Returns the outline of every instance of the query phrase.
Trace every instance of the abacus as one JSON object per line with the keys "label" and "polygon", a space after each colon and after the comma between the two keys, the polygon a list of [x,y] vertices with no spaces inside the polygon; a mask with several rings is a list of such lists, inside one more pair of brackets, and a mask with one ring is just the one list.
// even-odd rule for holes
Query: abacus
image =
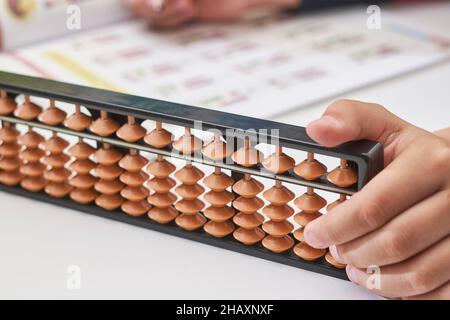
{"label": "abacus", "polygon": [[[326,148],[317,144],[308,137],[304,128],[296,126],[152,99],[4,72],[0,72],[0,122],[0,190],[173,235],[346,280],[344,266],[336,262],[327,250],[314,249],[304,242],[302,230],[309,222],[319,217],[325,207],[328,212],[359,190],[383,168],[383,149],[379,143],[368,141],[356,141],[333,148]],[[328,157],[340,162],[335,169],[329,170],[317,157]],[[336,193],[336,201],[328,205],[319,192]],[[263,144],[273,151],[265,155],[258,147]],[[168,129],[169,125],[182,132],[178,137]],[[303,157],[297,160],[291,156],[292,152],[303,153]],[[302,190],[297,194],[292,191],[293,187]],[[210,142],[202,139],[206,133]]]}

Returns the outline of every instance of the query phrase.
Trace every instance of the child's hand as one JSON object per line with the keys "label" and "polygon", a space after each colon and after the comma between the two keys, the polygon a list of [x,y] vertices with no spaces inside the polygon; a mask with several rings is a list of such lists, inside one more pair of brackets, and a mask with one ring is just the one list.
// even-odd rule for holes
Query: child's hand
{"label": "child's hand", "polygon": [[380,288],[370,289],[375,293],[386,297],[450,299],[450,138],[447,131],[436,135],[409,124],[378,105],[346,100],[341,100],[332,104],[325,113],[322,118],[311,123],[307,129],[309,136],[320,144],[331,147],[348,141],[362,139],[376,140],[383,144],[385,152],[385,169],[349,200],[339,205],[328,214],[323,216],[307,225],[304,235],[307,242],[317,248],[329,247],[335,259],[347,264],[347,273],[351,281],[367,288],[367,279],[372,276],[364,269],[370,266],[380,266]]}
{"label": "child's hand", "polygon": [[245,14],[252,9],[265,7],[277,11],[286,10],[298,6],[300,0],[166,0],[164,8],[161,12],[156,12],[151,5],[151,0],[125,0],[128,4],[137,15],[146,18],[154,27],[163,28],[171,28],[178,27],[194,20],[211,21],[222,21],[239,19]]}

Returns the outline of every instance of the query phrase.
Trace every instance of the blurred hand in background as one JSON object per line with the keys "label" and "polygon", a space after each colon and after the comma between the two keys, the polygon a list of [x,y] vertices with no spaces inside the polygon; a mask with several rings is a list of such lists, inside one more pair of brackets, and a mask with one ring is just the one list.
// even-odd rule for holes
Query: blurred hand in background
{"label": "blurred hand in background", "polygon": [[255,9],[266,9],[274,12],[278,12],[295,8],[299,6],[301,0],[168,0],[164,1],[150,0],[127,0],[125,1],[136,15],[148,20],[153,27],[160,28],[176,28],[195,20],[204,21],[229,21],[236,20]]}

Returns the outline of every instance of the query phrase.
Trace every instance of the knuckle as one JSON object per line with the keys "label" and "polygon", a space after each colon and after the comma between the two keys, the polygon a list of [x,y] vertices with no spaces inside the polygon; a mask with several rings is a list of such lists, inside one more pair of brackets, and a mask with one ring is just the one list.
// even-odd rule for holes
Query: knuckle
{"label": "knuckle", "polygon": [[424,269],[419,269],[411,272],[406,275],[405,279],[406,283],[406,287],[411,296],[422,294],[428,292],[430,288],[430,284],[432,283],[432,274]]}
{"label": "knuckle", "polygon": [[433,154],[433,157],[431,158],[432,164],[432,169],[440,173],[449,172],[450,164],[450,148],[448,143],[442,139],[438,139],[434,144],[429,144],[430,154]]}
{"label": "knuckle", "polygon": [[409,242],[407,237],[405,236],[403,232],[395,231],[389,231],[383,236],[384,240],[384,251],[387,257],[391,258],[395,258],[400,261],[405,253],[405,251],[408,247]]}
{"label": "knuckle", "polygon": [[367,229],[373,230],[383,225],[385,221],[386,211],[383,205],[383,201],[379,196],[378,200],[377,198],[372,199],[372,201],[362,206],[360,210],[360,222],[361,226]]}
{"label": "knuckle", "polygon": [[336,231],[336,229],[331,227],[332,228],[327,228],[327,233],[326,237],[328,238],[328,242],[333,244],[337,244],[341,242],[341,237],[339,233],[339,232]]}

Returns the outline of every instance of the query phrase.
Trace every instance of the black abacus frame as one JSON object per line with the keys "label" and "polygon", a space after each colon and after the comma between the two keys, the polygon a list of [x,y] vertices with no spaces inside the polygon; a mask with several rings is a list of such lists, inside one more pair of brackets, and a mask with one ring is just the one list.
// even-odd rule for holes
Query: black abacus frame
{"label": "black abacus frame", "polygon": [[[141,143],[128,143],[111,137],[103,138],[88,132],[78,132],[59,126],[48,126],[38,122],[26,121],[7,116],[0,116],[0,120],[18,124],[23,124],[94,140],[101,143],[108,143],[123,148],[132,148],[157,154],[184,159],[231,170],[238,173],[246,173],[337,193],[351,195],[359,190],[383,168],[383,149],[380,143],[363,140],[344,144],[334,148],[327,148],[317,144],[307,136],[305,128],[281,123],[169,102],[59,82],[0,71],[0,89],[16,94],[24,94],[68,103],[81,105],[94,112],[102,110],[124,116],[133,116],[142,120],[148,119],[194,129],[196,122],[201,121],[203,130],[218,129],[226,139],[242,139],[242,131],[254,133],[254,138],[259,141],[276,141],[282,147],[321,154],[350,161],[358,169],[358,184],[351,188],[341,188],[334,186],[323,178],[317,181],[308,181],[295,176],[292,171],[282,175],[274,175],[260,168],[247,169],[235,164],[231,165],[219,163],[205,159],[173,153],[171,148],[157,149]],[[80,205],[69,198],[57,199],[42,192],[36,193],[30,192],[18,187],[0,186],[1,190],[111,219],[231,250],[342,279],[347,279],[345,272],[328,265],[323,259],[312,262],[301,260],[291,252],[280,254],[272,253],[260,245],[248,246],[239,243],[230,236],[223,238],[214,238],[202,230],[192,232],[181,229],[174,223],[162,225],[145,218],[133,218],[120,211],[110,212],[93,205]],[[275,129],[279,130],[277,136],[270,133]]]}

